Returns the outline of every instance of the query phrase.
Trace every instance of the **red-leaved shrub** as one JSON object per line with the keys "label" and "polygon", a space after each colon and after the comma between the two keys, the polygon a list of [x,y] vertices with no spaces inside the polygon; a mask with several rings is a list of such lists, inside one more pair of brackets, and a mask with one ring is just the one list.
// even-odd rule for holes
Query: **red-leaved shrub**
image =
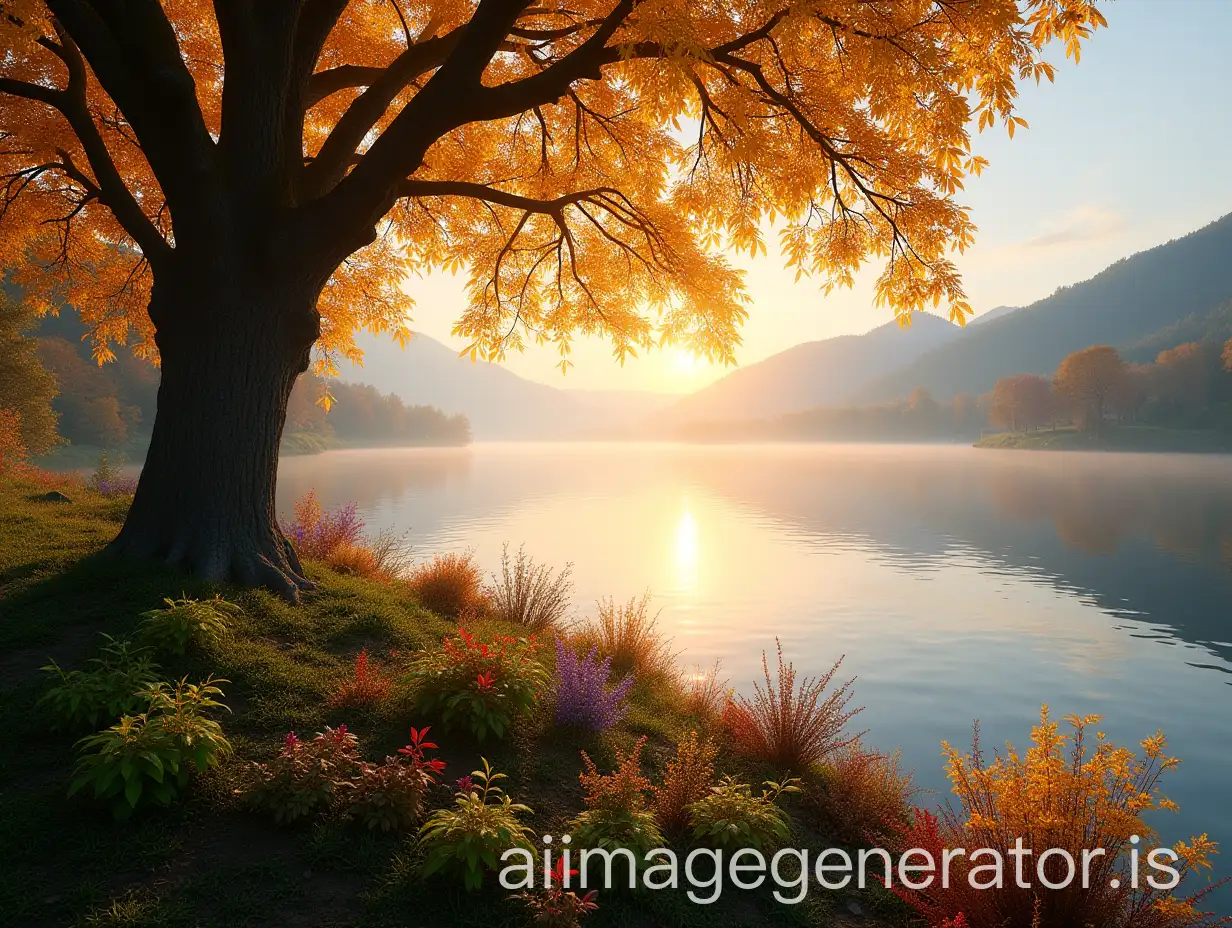
{"label": "red-leaved shrub", "polygon": [[781,644],[776,640],[778,655],[777,683],[771,679],[766,655],[763,651],[764,688],[755,683],[754,698],[736,697],[725,706],[723,721],[737,746],[750,756],[773,763],[784,769],[806,771],[832,752],[855,741],[860,735],[845,736],[843,729],[847,721],[862,709],[848,710],[854,678],[827,695],[826,692],[842,661],[842,657],[821,677],[803,680],[797,688],[795,671],[792,664],[784,662]]}
{"label": "red-leaved shrub", "polygon": [[370,663],[367,650],[363,649],[356,655],[352,676],[349,680],[344,681],[329,699],[330,708],[349,707],[369,707],[381,701],[388,693],[392,684],[391,679],[383,676]]}

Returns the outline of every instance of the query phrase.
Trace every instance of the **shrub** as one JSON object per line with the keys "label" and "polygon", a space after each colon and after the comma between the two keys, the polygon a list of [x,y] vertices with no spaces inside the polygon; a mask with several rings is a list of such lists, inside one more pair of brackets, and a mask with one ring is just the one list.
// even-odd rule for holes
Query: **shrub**
{"label": "shrub", "polygon": [[783,793],[799,792],[798,779],[789,779],[782,782],[765,781],[761,795],[754,795],[750,786],[727,775],[702,798],[686,807],[695,840],[730,850],[749,848],[763,850],[776,846],[789,836],[789,821],[787,814],[775,803]]}
{"label": "shrub", "polygon": [[597,890],[590,890],[580,897],[575,892],[564,889],[565,878],[577,875],[578,871],[570,869],[566,875],[563,858],[559,858],[552,871],[552,886],[539,889],[526,890],[512,897],[523,902],[527,908],[533,925],[543,928],[578,928],[581,918],[597,909]]}
{"label": "shrub", "polygon": [[579,632],[575,645],[596,648],[601,655],[611,658],[612,665],[622,671],[633,671],[642,675],[675,673],[675,655],[670,649],[670,642],[661,638],[656,627],[658,614],[649,613],[650,596],[646,594],[640,599],[630,599],[627,603],[618,604],[611,597],[597,601],[598,616],[596,621]]}
{"label": "shrub", "polygon": [[344,681],[328,700],[328,704],[331,708],[372,706],[384,699],[390,690],[392,681],[371,667],[366,649],[362,649],[356,656],[351,679]]}
{"label": "shrub", "polygon": [[149,648],[134,648],[131,642],[102,635],[108,641],[100,650],[98,656],[90,660],[91,669],[65,671],[53,660],[41,670],[58,677],[60,682],[49,689],[40,701],[48,706],[55,717],[54,728],[79,728],[137,713],[147,705],[148,700],[140,691],[157,682],[159,665],[153,661]]}
{"label": "shrub", "polygon": [[415,704],[423,712],[437,712],[447,728],[463,719],[476,739],[482,740],[489,734],[504,738],[514,718],[530,714],[547,684],[547,672],[535,657],[538,646],[534,638],[498,637],[483,643],[460,627],[456,636],[446,636],[441,649],[421,652],[413,662],[404,681],[416,685]]}
{"label": "shrub", "polygon": [[310,491],[294,503],[294,521],[282,525],[282,531],[292,542],[300,557],[323,560],[336,548],[343,543],[354,545],[362,542],[363,521],[357,516],[357,503],[352,503],[335,510],[323,510],[314,491]]}
{"label": "shrub", "polygon": [[278,757],[270,764],[254,764],[250,767],[254,781],[247,791],[247,799],[253,807],[271,814],[277,823],[289,823],[329,807],[341,797],[349,798],[350,792],[355,789],[363,767],[358,748],[358,740],[343,724],[335,728],[327,727],[308,741],[300,740],[293,731],[288,733]]}
{"label": "shrub", "polygon": [[[1031,737],[1032,746],[1021,756],[1010,746],[990,764],[984,764],[977,730],[971,754],[962,754],[944,744],[949,776],[959,808],[947,807],[939,817],[919,809],[901,836],[904,846],[924,849],[939,859],[942,847],[1012,848],[1020,836],[1026,848],[1066,850],[1081,867],[1084,849],[1103,848],[1105,856],[1089,858],[1089,889],[1080,877],[1064,889],[1044,889],[1043,880],[1029,879],[1034,888],[1019,888],[1016,880],[1005,880],[1000,888],[975,889],[969,882],[969,861],[954,858],[948,890],[938,886],[916,891],[893,885],[891,889],[931,925],[955,924],[960,917],[969,928],[1114,928],[1191,928],[1228,923],[1232,917],[1217,921],[1197,908],[1214,885],[1185,898],[1150,886],[1134,889],[1126,862],[1134,834],[1145,848],[1158,836],[1143,820],[1144,813],[1177,808],[1160,794],[1159,779],[1178,762],[1165,755],[1166,741],[1160,733],[1141,742],[1142,754],[1117,746],[1097,732],[1092,740],[1088,734],[1101,718],[1068,716],[1069,734],[1062,734],[1045,707]],[[1215,846],[1205,835],[1174,847],[1181,860],[1175,866],[1183,879],[1208,869]],[[1066,864],[1057,855],[1044,868],[1050,882],[1059,883],[1066,877]]]}
{"label": "shrub", "polygon": [[581,753],[586,769],[578,776],[585,792],[586,809],[570,822],[570,832],[580,847],[613,851],[622,848],[631,851],[636,866],[641,864],[649,851],[663,846],[664,839],[646,799],[652,784],[640,773],[640,756],[646,740],[643,735],[631,752],[618,754],[618,767],[610,774],[601,774],[585,751]]}
{"label": "shrub", "polygon": [[501,620],[522,625],[535,632],[566,627],[573,588],[571,578],[572,564],[567,564],[557,575],[547,565],[536,565],[521,546],[512,560],[507,543],[502,549],[501,575],[492,574],[492,585],[486,592],[494,615]]}
{"label": "shrub", "polygon": [[348,542],[341,542],[320,559],[332,569],[340,573],[371,578],[379,576],[379,570],[373,553],[366,545]]}
{"label": "shrub", "polygon": [[399,576],[405,568],[409,558],[401,539],[391,533],[383,531],[373,539],[359,543],[343,542],[337,545],[322,559],[327,566],[341,573],[376,579],[390,580]]}
{"label": "shrub", "polygon": [[728,703],[724,711],[724,722],[737,745],[750,756],[776,764],[784,769],[803,771],[825,758],[829,753],[855,741],[860,735],[843,738],[843,729],[847,721],[862,709],[847,711],[853,679],[823,698],[841,663],[842,657],[820,678],[803,680],[797,689],[795,672],[792,664],[784,662],[781,644],[776,641],[778,654],[778,672],[777,685],[771,680],[766,655],[763,650],[764,691],[756,682],[754,699],[738,697]]}
{"label": "shrub", "polygon": [[814,805],[837,835],[854,844],[866,843],[882,848],[910,822],[911,801],[917,791],[913,781],[913,773],[902,771],[901,752],[887,754],[864,746],[859,740],[832,753],[817,771],[819,783],[808,795]]}
{"label": "shrub", "polygon": [[717,660],[709,671],[702,671],[699,666],[685,683],[684,696],[684,709],[707,723],[712,723],[720,719],[724,708],[731,696],[731,690],[726,679],[720,681],[719,674],[721,663]]}
{"label": "shrub", "polygon": [[121,475],[118,464],[111,461],[106,451],[100,451],[95,470],[86,483],[87,488],[106,497],[130,496],[135,493],[137,485],[137,479]]}
{"label": "shrub", "polygon": [[387,756],[382,764],[362,764],[347,814],[374,830],[390,831],[408,828],[421,819],[426,794],[446,765],[440,760],[427,758],[425,751],[437,749],[436,744],[425,739],[430,728],[410,729],[410,743],[399,749],[397,757]]}
{"label": "shrub", "polygon": [[613,725],[621,719],[627,710],[626,697],[634,682],[630,674],[612,687],[607,686],[612,658],[598,659],[594,647],[583,659],[558,637],[556,641],[557,660],[555,693],[556,701],[555,717],[558,724],[574,725],[590,731],[599,732]]}
{"label": "shrub", "polygon": [[713,764],[718,749],[709,738],[699,741],[696,731],[691,733],[688,738],[678,743],[675,758],[669,762],[665,772],[663,785],[654,789],[654,805],[657,822],[664,831],[670,833],[684,832],[689,820],[687,806],[704,798],[712,783],[714,774]]}
{"label": "shrub", "polygon": [[173,655],[183,655],[190,645],[200,645],[218,640],[228,629],[228,618],[242,614],[240,607],[225,600],[217,596],[210,600],[201,601],[185,598],[177,600],[164,599],[165,608],[143,612],[138,634],[141,639],[152,647]]}
{"label": "shrub", "polygon": [[232,750],[218,723],[203,714],[210,709],[222,706],[214,697],[224,695],[216,684],[228,681],[209,678],[197,686],[183,679],[173,687],[163,682],[144,690],[150,708],[144,714],[123,716],[114,726],[77,742],[82,756],[69,790],[70,796],[89,786],[94,799],[110,803],[116,819],[125,820],[143,804],[169,805],[187,785],[193,772],[207,772]]}
{"label": "shrub", "polygon": [[466,890],[476,890],[482,886],[485,869],[498,870],[501,855],[511,848],[520,847],[533,854],[531,830],[518,819],[519,814],[533,812],[527,805],[515,803],[495,783],[506,775],[493,771],[486,758],[482,758],[482,768],[474,771],[460,782],[453,806],[434,810],[420,830],[420,840],[427,853],[423,872],[426,877],[437,871],[461,871]]}
{"label": "shrub", "polygon": [[482,588],[482,572],[474,562],[472,553],[437,554],[431,561],[417,566],[410,572],[408,583],[424,607],[441,616],[452,617],[480,616],[487,610],[487,600]]}
{"label": "shrub", "polygon": [[282,532],[293,544],[298,555],[302,558],[317,560],[340,572],[381,579],[390,579],[400,574],[405,568],[408,557],[401,539],[387,532],[382,532],[370,540],[364,537],[364,523],[357,513],[357,504],[353,502],[333,510],[324,510],[312,490],[294,503],[294,520],[281,525]]}

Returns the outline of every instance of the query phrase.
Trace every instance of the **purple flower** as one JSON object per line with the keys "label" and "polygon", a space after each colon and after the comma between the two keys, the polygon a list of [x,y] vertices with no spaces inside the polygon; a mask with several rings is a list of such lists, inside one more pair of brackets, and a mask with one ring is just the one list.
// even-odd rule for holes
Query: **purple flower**
{"label": "purple flower", "polygon": [[633,683],[632,675],[627,676],[610,689],[607,684],[611,666],[611,657],[597,659],[595,647],[583,659],[558,637],[556,641],[557,658],[556,707],[556,720],[558,724],[574,725],[597,732],[612,726],[622,718],[627,710],[626,698]]}
{"label": "purple flower", "polygon": [[334,549],[344,544],[356,545],[362,542],[365,523],[358,515],[357,504],[353,502],[333,510],[324,510],[317,501],[314,493],[310,492],[295,504],[295,521],[281,524],[282,532],[291,539],[301,557],[326,558]]}
{"label": "purple flower", "polygon": [[471,775],[466,775],[456,780],[456,785],[459,792],[468,793],[473,789],[473,783]]}
{"label": "purple flower", "polygon": [[134,478],[124,477],[109,479],[103,479],[95,482],[95,489],[102,495],[108,498],[118,496],[132,495],[136,492],[137,482]]}

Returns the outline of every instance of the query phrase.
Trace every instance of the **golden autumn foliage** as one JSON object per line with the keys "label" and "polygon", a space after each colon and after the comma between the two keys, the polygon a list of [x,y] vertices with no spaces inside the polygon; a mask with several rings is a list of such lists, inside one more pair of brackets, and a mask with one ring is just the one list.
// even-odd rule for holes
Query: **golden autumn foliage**
{"label": "golden autumn foliage", "polygon": [[407,337],[411,300],[402,287],[404,274],[442,268],[468,274],[470,302],[455,327],[479,356],[496,357],[530,339],[556,344],[564,360],[577,334],[607,336],[619,356],[666,341],[708,357],[731,361],[746,310],[742,279],[722,251],[764,252],[766,231],[776,227],[787,263],[829,286],[847,284],[870,258],[882,264],[876,295],[900,313],[941,302],[955,320],[970,311],[950,254],[970,244],[976,227],[957,197],[985,162],[972,153],[971,128],[1025,126],[1014,107],[1019,82],[1054,78],[1046,46],[1074,59],[1103,18],[1092,0],[816,0],[804,3],[769,0],[550,0],[540,3],[458,0],[300,0],[267,7],[244,0],[130,3],[123,14],[95,0],[4,0],[0,28],[0,251],[21,260],[13,273],[42,311],[64,300],[81,309],[101,361],[125,341],[155,357],[154,326],[146,310],[152,285],[174,257],[214,232],[204,217],[218,201],[239,204],[227,221],[259,228],[269,215],[331,244],[311,253],[323,265],[318,349],[322,374],[341,356],[359,356],[352,336],[359,327]]}
{"label": "golden autumn foliage", "polygon": [[[1177,807],[1160,793],[1160,780],[1180,762],[1167,754],[1163,733],[1143,739],[1139,751],[1112,743],[1098,728],[1100,716],[1067,716],[1065,733],[1044,706],[1027,750],[1021,753],[1009,745],[988,764],[979,744],[978,728],[971,753],[942,744],[957,808],[948,808],[939,818],[918,810],[915,823],[900,834],[904,847],[921,847],[941,860],[943,848],[997,849],[1003,858],[1004,880],[999,888],[989,888],[993,873],[990,855],[953,858],[947,889],[937,881],[925,890],[893,889],[932,925],[963,924],[972,928],[1115,928],[1194,928],[1228,923],[1203,912],[1201,902],[1216,883],[1192,884],[1209,875],[1216,845],[1204,835],[1174,845],[1175,857],[1158,860],[1175,868],[1183,889],[1157,887],[1171,878],[1147,864],[1160,839],[1143,816]],[[1015,860],[1006,854],[1018,842],[1033,854],[1024,859],[1020,879]],[[1132,876],[1131,851],[1140,852],[1139,877]],[[1059,852],[1074,862],[1074,878],[1066,883],[1067,867]],[[1041,872],[1058,888],[1045,887]],[[1089,887],[1082,885],[1085,865]],[[1098,848],[1104,853],[1083,857]],[[1041,863],[1044,851],[1054,851]]]}

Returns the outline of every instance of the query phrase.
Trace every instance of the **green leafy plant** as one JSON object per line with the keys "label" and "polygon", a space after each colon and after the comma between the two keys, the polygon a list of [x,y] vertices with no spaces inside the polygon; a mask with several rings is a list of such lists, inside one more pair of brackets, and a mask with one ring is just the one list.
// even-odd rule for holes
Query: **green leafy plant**
{"label": "green leafy plant", "polygon": [[115,720],[124,715],[135,714],[145,707],[147,700],[140,691],[158,681],[159,665],[154,662],[149,648],[138,648],[126,640],[118,640],[104,633],[107,642],[90,662],[90,669],[65,671],[54,660],[40,669],[59,678],[59,682],[48,690],[39,703],[47,705],[55,719],[54,728],[81,728]]}
{"label": "green leafy plant", "polygon": [[789,817],[776,803],[782,794],[800,791],[797,777],[782,782],[764,781],[761,795],[754,795],[750,785],[738,782],[733,776],[726,776],[702,799],[687,806],[694,840],[726,849],[750,848],[764,850],[786,839],[789,834]]}
{"label": "green leafy plant", "polygon": [[169,805],[188,784],[193,773],[204,773],[232,751],[219,723],[203,714],[213,708],[226,708],[214,698],[224,695],[216,684],[229,681],[210,678],[199,684],[189,684],[185,678],[175,685],[159,682],[141,691],[149,706],[145,713],[124,716],[113,726],[77,742],[82,756],[69,790],[70,797],[88,786],[95,800],[110,803],[116,819],[127,819],[143,804]]}
{"label": "green leafy plant", "polygon": [[523,638],[500,636],[485,642],[460,627],[455,636],[446,636],[440,649],[420,652],[402,681],[414,684],[416,708],[424,712],[438,714],[447,730],[462,721],[481,742],[490,734],[500,738],[506,734],[514,718],[531,713],[544,691],[549,679],[547,671],[535,656],[538,646],[534,636]]}
{"label": "green leafy plant", "polygon": [[420,840],[427,853],[423,871],[425,877],[439,871],[460,871],[466,890],[477,890],[482,886],[485,870],[498,870],[500,854],[511,848],[520,847],[534,853],[530,829],[518,819],[519,814],[533,812],[528,806],[516,803],[495,784],[506,776],[493,770],[486,758],[482,758],[482,768],[459,780],[453,806],[434,810],[420,830]]}
{"label": "green leafy plant", "polygon": [[254,781],[246,792],[247,799],[253,807],[271,814],[277,823],[289,823],[328,807],[340,797],[355,790],[363,770],[357,739],[344,724],[334,728],[327,727],[308,741],[299,739],[294,732],[288,732],[278,757],[269,764],[254,764],[250,767]]}
{"label": "green leafy plant", "polygon": [[142,641],[159,650],[174,655],[183,655],[190,645],[200,645],[217,640],[228,630],[228,618],[242,614],[240,607],[217,596],[210,600],[178,599],[163,599],[167,607],[144,612],[138,629]]}
{"label": "green leafy plant", "polygon": [[651,788],[650,782],[640,773],[640,756],[646,740],[643,736],[630,753],[618,755],[618,768],[610,774],[601,774],[587,753],[581,752],[586,769],[578,777],[586,793],[585,802],[587,808],[570,822],[570,833],[579,847],[612,851],[625,848],[632,853],[636,866],[643,862],[647,853],[665,844],[653,810],[649,808],[646,797]]}
{"label": "green leafy plant", "polygon": [[410,729],[411,742],[398,750],[398,756],[387,756],[383,764],[364,764],[361,768],[347,815],[357,819],[373,830],[390,831],[408,828],[421,818],[428,789],[436,783],[436,776],[444,770],[444,761],[426,758],[426,751],[436,749],[438,745],[425,739],[430,728]]}

